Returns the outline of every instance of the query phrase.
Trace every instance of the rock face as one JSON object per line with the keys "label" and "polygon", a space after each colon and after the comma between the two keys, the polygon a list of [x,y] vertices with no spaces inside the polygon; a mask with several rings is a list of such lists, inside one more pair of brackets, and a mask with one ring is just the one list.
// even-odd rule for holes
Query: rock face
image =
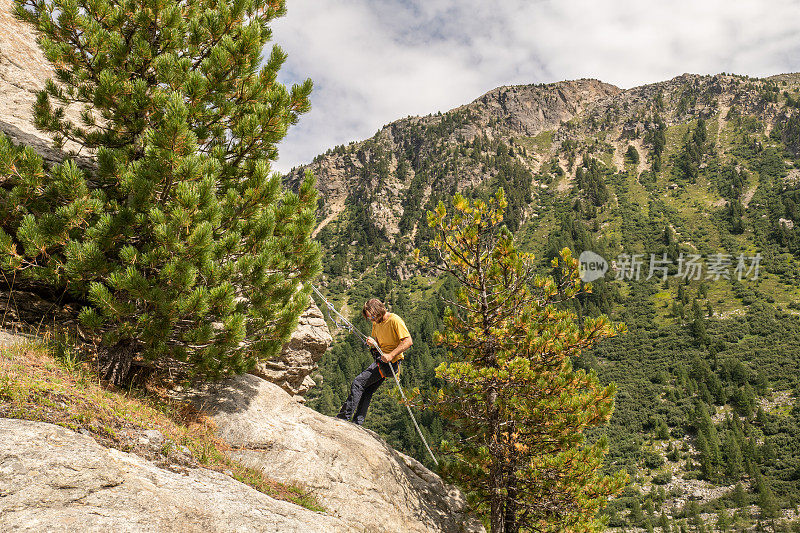
{"label": "rock face", "polygon": [[2,418],[0,424],[0,530],[6,531],[143,532],[344,532],[354,530],[346,522],[335,517],[311,511],[288,502],[276,500],[220,473],[204,469],[189,469],[181,473],[164,470],[137,456],[100,446],[91,438],[51,424]]}
{"label": "rock face", "polygon": [[[36,93],[44,87],[46,81],[54,77],[53,69],[38,46],[35,33],[30,26],[15,19],[13,13],[13,0],[0,0],[0,133],[4,133],[15,143],[33,147],[48,163],[59,162],[65,157],[61,152],[54,149],[50,138],[35,128],[32,122],[32,107],[36,99]],[[66,115],[73,120],[78,120],[78,114],[74,109]],[[67,144],[65,148],[74,149],[74,145]],[[82,157],[81,164],[87,163]]]}
{"label": "rock face", "polygon": [[313,302],[299,318],[298,326],[293,333],[290,340],[284,346],[279,356],[272,360],[260,363],[252,373],[280,386],[284,390],[302,403],[305,399],[301,396],[316,384],[309,375],[317,369],[317,363],[331,344],[332,339],[322,313]]}
{"label": "rock face", "polygon": [[53,72],[36,43],[34,32],[26,25],[13,18],[13,0],[0,0],[0,131],[9,136],[14,142],[33,146],[37,151],[49,153],[49,140],[34,128],[31,122],[31,108],[35,100],[36,91],[41,90],[44,86],[45,81],[53,76]]}
{"label": "rock face", "polygon": [[25,342],[26,338],[20,335],[4,330],[0,330],[0,348],[14,345],[21,342]]}
{"label": "rock face", "polygon": [[525,85],[500,87],[489,92],[473,102],[472,107],[484,106],[486,114],[489,120],[493,119],[505,122],[506,127],[520,135],[534,136],[543,131],[558,128],[563,122],[567,121],[606,98],[619,95],[622,90],[612,85],[593,79],[583,79],[558,82],[547,85]]}
{"label": "rock face", "polygon": [[220,436],[234,448],[233,457],[244,464],[262,470],[278,481],[293,483],[308,487],[328,511],[348,523],[354,531],[380,532],[397,531],[428,533],[434,531],[459,532],[484,530],[480,522],[466,513],[464,497],[458,489],[444,484],[441,479],[415,460],[393,449],[373,432],[345,421],[322,415],[296,402],[278,386],[252,375],[244,375],[211,386],[190,396],[198,408],[213,416]]}

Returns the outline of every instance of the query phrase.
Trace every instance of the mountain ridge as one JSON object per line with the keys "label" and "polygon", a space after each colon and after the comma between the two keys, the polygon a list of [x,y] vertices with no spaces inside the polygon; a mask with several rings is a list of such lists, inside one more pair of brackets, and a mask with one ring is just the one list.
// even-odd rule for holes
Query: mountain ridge
{"label": "mountain ridge", "polygon": [[[652,149],[643,137],[653,126],[653,116],[658,114],[668,127],[692,120],[717,116],[719,127],[724,128],[730,108],[735,107],[741,115],[753,115],[764,121],[768,135],[783,111],[779,103],[763,100],[764,87],[780,81],[796,91],[800,74],[782,74],[761,80],[728,74],[700,75],[687,73],[668,80],[623,90],[595,79],[580,79],[549,84],[501,86],[445,113],[399,119],[383,127],[370,139],[338,146],[318,156],[309,164],[294,169],[284,178],[290,183],[298,183],[305,170],[314,171],[322,198],[321,221],[315,230],[315,236],[344,211],[348,203],[366,203],[368,216],[387,240],[392,243],[399,238],[401,221],[408,207],[402,199],[414,188],[423,188],[419,204],[427,203],[436,179],[415,179],[423,160],[439,174],[450,174],[448,185],[451,192],[477,186],[493,175],[462,157],[448,157],[455,163],[448,168],[436,169],[436,159],[442,159],[440,151],[461,151],[479,135],[510,145],[515,142],[524,151],[514,157],[530,176],[533,189],[543,186],[536,177],[548,163],[558,174],[558,166],[567,177],[557,187],[559,194],[566,191],[585,155],[593,153],[587,142],[601,140],[613,149],[609,162],[618,170],[624,170],[624,150],[631,143],[641,155],[638,171],[643,172]],[[415,236],[416,224],[410,230]]]}

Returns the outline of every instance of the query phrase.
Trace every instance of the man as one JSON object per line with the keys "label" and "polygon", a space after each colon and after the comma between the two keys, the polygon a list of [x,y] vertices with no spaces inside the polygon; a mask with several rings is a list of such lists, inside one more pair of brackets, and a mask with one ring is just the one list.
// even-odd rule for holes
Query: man
{"label": "man", "polygon": [[374,362],[353,380],[348,398],[342,406],[337,418],[349,421],[352,416],[354,422],[359,425],[363,425],[367,410],[373,394],[386,378],[392,375],[389,363],[398,373],[400,361],[404,358],[403,354],[413,343],[409,332],[402,318],[392,313],[387,312],[384,305],[379,299],[374,298],[367,301],[363,306],[362,313],[364,317],[372,322],[372,331],[367,343],[381,354],[379,361]]}

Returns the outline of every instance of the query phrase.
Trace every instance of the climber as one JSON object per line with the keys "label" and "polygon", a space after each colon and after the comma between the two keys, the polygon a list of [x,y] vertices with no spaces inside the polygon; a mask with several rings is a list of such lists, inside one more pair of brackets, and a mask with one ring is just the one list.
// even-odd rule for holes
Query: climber
{"label": "climber", "polygon": [[382,302],[376,298],[372,298],[365,303],[362,310],[363,317],[372,322],[372,329],[371,336],[366,338],[366,342],[372,349],[376,360],[353,380],[350,392],[337,417],[344,420],[350,420],[353,416],[353,421],[359,425],[363,425],[367,410],[373,394],[384,381],[386,377],[392,375],[392,369],[396,374],[399,370],[400,361],[404,358],[403,354],[413,343],[411,336],[402,318],[395,314],[388,312]]}

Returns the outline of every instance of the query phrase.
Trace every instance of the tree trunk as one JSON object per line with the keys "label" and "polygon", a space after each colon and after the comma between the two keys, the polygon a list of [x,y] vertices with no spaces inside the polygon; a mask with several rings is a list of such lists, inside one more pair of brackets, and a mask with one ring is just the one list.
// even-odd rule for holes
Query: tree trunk
{"label": "tree trunk", "polygon": [[490,471],[490,485],[491,489],[490,506],[490,511],[491,533],[504,533],[505,522],[503,510],[504,505],[502,493],[502,486],[501,475],[498,467],[493,466]]}
{"label": "tree trunk", "polygon": [[[490,521],[492,533],[505,533],[505,509],[507,497],[503,493],[505,481],[504,463],[503,459],[504,453],[500,422],[500,414],[497,405],[498,389],[493,385],[486,390],[486,415],[490,433],[489,454]],[[480,315],[482,319],[483,337],[484,342],[483,351],[487,367],[497,367],[496,346],[491,330],[491,314],[489,308],[489,297],[490,291],[487,286],[481,255],[480,244],[476,252],[476,272],[478,278],[480,305]]]}
{"label": "tree trunk", "polygon": [[517,522],[517,506],[516,499],[518,495],[517,492],[517,480],[512,466],[512,471],[510,472],[506,483],[507,491],[507,499],[505,503],[504,518],[504,533],[518,533],[519,529],[519,526]]}
{"label": "tree trunk", "polygon": [[497,392],[493,387],[487,391],[487,417],[490,429],[491,441],[489,445],[490,464],[489,473],[491,529],[492,533],[503,533],[505,524],[504,517],[504,509],[505,503],[502,491],[503,487],[503,473],[502,454],[500,449],[501,441],[499,419],[496,406]]}
{"label": "tree trunk", "polygon": [[518,487],[517,468],[518,458],[516,446],[516,429],[515,422],[512,421],[507,427],[508,435],[508,440],[503,443],[507,449],[508,457],[505,467],[505,479],[506,495],[503,512],[504,516],[504,533],[519,533],[517,497],[518,499]]}
{"label": "tree trunk", "polygon": [[103,379],[115,385],[119,386],[128,382],[130,377],[133,360],[137,352],[137,346],[131,339],[123,339],[113,346],[109,348],[104,348],[99,351],[98,358],[99,375]]}

